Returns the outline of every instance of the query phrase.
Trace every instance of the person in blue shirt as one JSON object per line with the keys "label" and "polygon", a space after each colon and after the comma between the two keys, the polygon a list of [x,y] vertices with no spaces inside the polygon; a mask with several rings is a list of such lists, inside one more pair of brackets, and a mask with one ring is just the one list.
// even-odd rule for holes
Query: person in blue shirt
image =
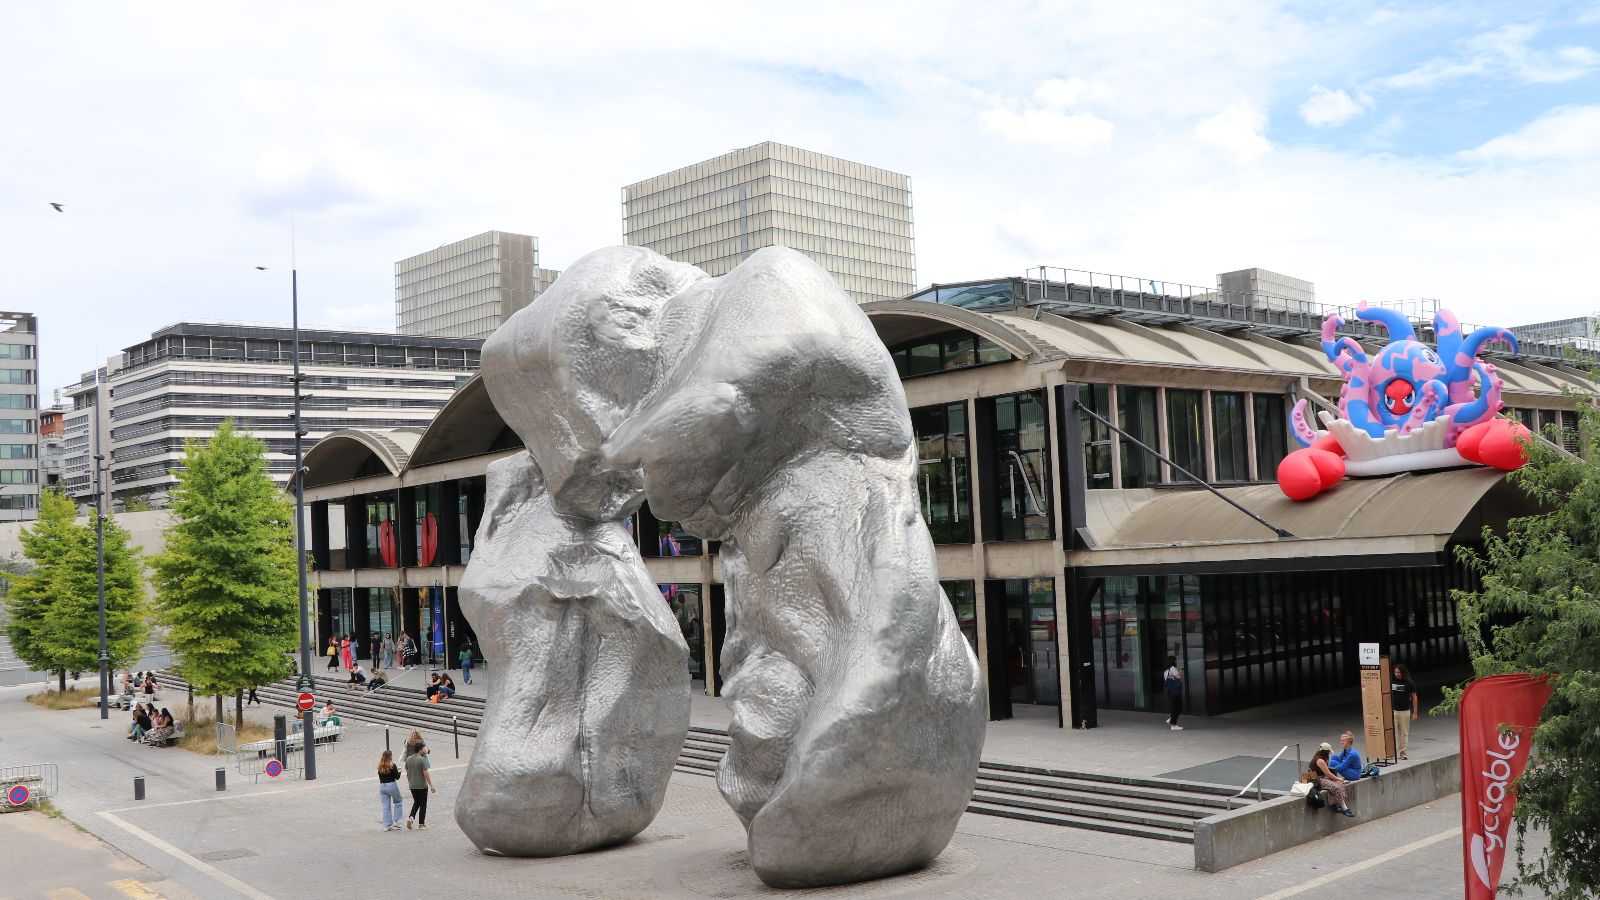
{"label": "person in blue shirt", "polygon": [[1356,781],[1361,777],[1362,763],[1359,753],[1353,749],[1354,737],[1352,732],[1346,731],[1341,737],[1341,749],[1332,755],[1329,761],[1330,768],[1348,782]]}

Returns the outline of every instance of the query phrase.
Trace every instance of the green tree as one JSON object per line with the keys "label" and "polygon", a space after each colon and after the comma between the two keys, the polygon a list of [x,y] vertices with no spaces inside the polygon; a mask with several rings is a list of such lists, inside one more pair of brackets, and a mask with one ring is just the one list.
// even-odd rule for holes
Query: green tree
{"label": "green tree", "polygon": [[[1482,551],[1459,546],[1457,556],[1482,575],[1479,592],[1454,592],[1476,678],[1507,673],[1551,674],[1554,692],[1534,733],[1535,755],[1519,783],[1516,811],[1518,872],[1516,886],[1535,888],[1558,900],[1592,897],[1600,887],[1600,746],[1600,468],[1536,441],[1529,448],[1530,465],[1510,474],[1510,480],[1541,501],[1548,513],[1511,521],[1503,538],[1485,529]],[[1580,414],[1585,458],[1596,461],[1594,436],[1600,435],[1600,416],[1590,398],[1574,395]],[[1530,859],[1524,848],[1529,827],[1549,832],[1549,847]],[[1439,712],[1453,710],[1459,702],[1460,690],[1453,690]],[[1552,425],[1547,436],[1560,443],[1561,436]]]}
{"label": "green tree", "polygon": [[[64,691],[67,674],[99,670],[99,609],[96,547],[92,516],[89,527],[75,525],[75,505],[57,490],[41,494],[40,516],[33,528],[20,531],[25,557],[34,565],[25,575],[7,575],[11,583],[6,605],[10,615],[6,630],[15,654],[35,670],[55,672]],[[140,548],[128,546],[129,532],[107,518],[104,530],[108,667],[113,669],[137,660],[147,639],[146,612]]]}
{"label": "green tree", "polygon": [[167,532],[166,552],[152,559],[159,622],[169,627],[167,640],[179,662],[178,669],[198,693],[216,694],[219,721],[223,694],[235,693],[237,714],[243,719],[240,692],[279,680],[293,673],[292,659],[286,654],[298,645],[297,573],[292,542],[293,506],[268,475],[262,442],[236,430],[230,418],[207,441],[186,441],[184,458],[169,505],[177,521]]}

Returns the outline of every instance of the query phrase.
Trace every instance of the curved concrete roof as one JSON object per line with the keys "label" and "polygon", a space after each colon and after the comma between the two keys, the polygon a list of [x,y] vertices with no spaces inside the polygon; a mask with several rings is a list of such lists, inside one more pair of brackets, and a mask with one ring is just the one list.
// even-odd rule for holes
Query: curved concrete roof
{"label": "curved concrete roof", "polygon": [[487,453],[506,427],[504,420],[495,409],[480,374],[474,376],[456,391],[423,433],[411,455],[409,466],[415,467]]}
{"label": "curved concrete roof", "polygon": [[[1113,317],[1067,317],[1024,310],[978,312],[931,302],[904,299],[862,305],[884,343],[891,346],[958,327],[989,338],[1018,357],[1034,362],[1065,358],[1169,367],[1261,372],[1341,381],[1341,377],[1318,346],[1257,335],[1243,329],[1225,334],[1183,324],[1151,326]],[[1600,389],[1574,370],[1518,360],[1495,361],[1510,393],[1560,395],[1563,385],[1591,393]]]}
{"label": "curved concrete roof", "polygon": [[320,440],[306,453],[303,464],[309,471],[304,482],[306,488],[353,480],[360,469],[371,457],[377,457],[392,475],[398,476],[407,466],[423,432],[417,429],[404,428],[400,429],[346,429],[331,433]]}

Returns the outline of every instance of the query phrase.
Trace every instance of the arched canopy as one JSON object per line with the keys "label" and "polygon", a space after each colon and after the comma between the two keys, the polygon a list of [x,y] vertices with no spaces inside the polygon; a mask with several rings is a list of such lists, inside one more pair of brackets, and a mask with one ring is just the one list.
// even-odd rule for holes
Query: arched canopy
{"label": "arched canopy", "polygon": [[508,427],[493,405],[480,374],[474,376],[458,389],[422,434],[410,457],[409,467],[414,468],[521,446],[522,442]]}
{"label": "arched canopy", "polygon": [[[421,436],[419,429],[345,429],[330,434],[318,441],[304,456],[304,465],[309,471],[303,484],[308,488],[354,480],[367,474],[377,474],[381,471],[397,477],[406,467]],[[363,468],[379,470],[364,473]]]}
{"label": "arched canopy", "polygon": [[891,348],[904,343],[955,329],[959,329],[987,338],[1018,358],[1026,359],[1033,355],[1033,350],[1025,336],[1003,325],[994,318],[957,307],[916,300],[870,302],[863,307],[883,343]]}

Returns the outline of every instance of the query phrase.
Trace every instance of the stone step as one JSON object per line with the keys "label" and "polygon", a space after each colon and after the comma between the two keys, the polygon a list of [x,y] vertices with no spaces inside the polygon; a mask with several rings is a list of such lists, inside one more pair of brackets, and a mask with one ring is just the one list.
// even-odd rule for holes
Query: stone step
{"label": "stone step", "polygon": [[1159,815],[1192,821],[1213,815],[1217,810],[1180,801],[1153,800],[1110,793],[1083,791],[1067,789],[1045,789],[990,781],[980,778],[975,786],[975,796],[1011,797],[1062,803],[1074,806],[1092,806]]}
{"label": "stone step", "polygon": [[1194,840],[1192,833],[1163,827],[1149,827],[1131,823],[994,804],[975,798],[967,807],[968,812],[1040,823],[1144,838],[1192,844]]}
{"label": "stone step", "polygon": [[1135,809],[1120,805],[1114,806],[1071,802],[1067,800],[989,791],[980,786],[974,790],[973,801],[989,806],[1020,809],[1074,818],[1101,820],[1174,831],[1193,832],[1195,820],[1204,816],[1188,815]]}

